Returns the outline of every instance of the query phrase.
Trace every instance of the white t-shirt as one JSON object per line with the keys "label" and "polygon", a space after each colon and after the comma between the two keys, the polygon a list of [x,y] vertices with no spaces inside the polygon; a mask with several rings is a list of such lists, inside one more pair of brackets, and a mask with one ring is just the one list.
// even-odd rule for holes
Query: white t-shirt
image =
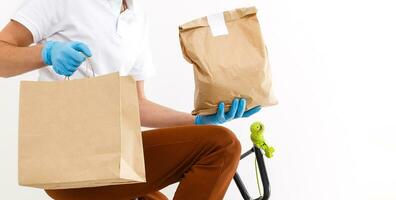
{"label": "white t-shirt", "polygon": [[[34,43],[44,43],[47,41],[60,41],[64,42],[73,41],[78,41],[87,44],[93,55],[90,60],[96,74],[101,75],[119,71],[121,75],[131,75],[137,80],[143,80],[155,74],[155,69],[153,65],[151,55],[148,38],[147,17],[138,0],[128,0],[128,9],[120,14],[122,0],[26,0],[25,2],[12,18],[26,27],[33,35]],[[64,77],[57,74],[52,68],[47,66],[39,70],[39,80],[50,81],[64,79]],[[80,78],[92,75],[89,69],[84,62],[70,78]]]}

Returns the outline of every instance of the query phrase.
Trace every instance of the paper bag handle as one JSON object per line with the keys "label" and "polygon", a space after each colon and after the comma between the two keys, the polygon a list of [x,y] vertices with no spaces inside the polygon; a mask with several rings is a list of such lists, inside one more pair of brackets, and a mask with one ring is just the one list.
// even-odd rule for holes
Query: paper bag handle
{"label": "paper bag handle", "polygon": [[[94,69],[92,63],[91,58],[87,57],[86,56],[86,61],[85,61],[90,68],[92,72],[92,77],[96,77]],[[70,80],[70,76],[65,76],[65,80]],[[87,69],[87,65],[86,68],[86,72],[88,71]]]}

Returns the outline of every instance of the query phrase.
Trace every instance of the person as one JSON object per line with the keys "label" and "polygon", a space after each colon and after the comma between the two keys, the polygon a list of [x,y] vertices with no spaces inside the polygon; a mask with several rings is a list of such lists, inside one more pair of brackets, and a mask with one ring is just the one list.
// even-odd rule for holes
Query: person
{"label": "person", "polygon": [[225,112],[225,102],[219,102],[217,114],[205,116],[194,116],[188,113],[180,112],[153,102],[146,98],[144,90],[144,81],[156,73],[152,60],[149,45],[147,16],[139,0],[27,0],[17,11],[10,21],[0,33],[0,76],[8,78],[34,70],[39,70],[39,80],[46,81],[63,80],[66,76],[75,79],[90,76],[89,69],[83,69],[89,56],[96,74],[101,75],[118,71],[123,75],[132,75],[137,81],[139,108],[142,126],[158,129],[142,132],[145,159],[147,182],[135,184],[78,189],[46,190],[47,194],[56,200],[98,200],[167,199],[159,190],[173,183],[180,182],[174,196],[174,200],[218,200],[223,198],[235,172],[240,158],[241,146],[235,134],[228,129],[218,125],[239,118],[248,117],[258,112],[262,108],[258,107],[245,111],[246,100],[235,98],[228,112]]}

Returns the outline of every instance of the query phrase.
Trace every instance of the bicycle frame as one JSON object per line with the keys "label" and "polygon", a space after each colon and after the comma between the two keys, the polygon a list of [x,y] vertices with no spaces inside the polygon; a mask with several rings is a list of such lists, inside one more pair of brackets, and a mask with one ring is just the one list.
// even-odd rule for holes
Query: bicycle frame
{"label": "bicycle frame", "polygon": [[261,149],[260,149],[255,146],[248,151],[241,155],[241,160],[252,153],[255,153],[255,155],[257,162],[261,179],[263,185],[264,195],[254,199],[251,197],[237,171],[233,178],[244,200],[268,200],[271,194],[270,185],[266,168],[263,155]]}

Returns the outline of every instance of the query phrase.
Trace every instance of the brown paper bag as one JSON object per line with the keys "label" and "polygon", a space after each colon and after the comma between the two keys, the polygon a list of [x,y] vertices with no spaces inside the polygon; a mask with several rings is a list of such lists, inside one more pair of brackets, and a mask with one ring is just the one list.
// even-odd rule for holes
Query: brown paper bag
{"label": "brown paper bag", "polygon": [[54,82],[37,82],[25,81],[21,82],[20,91],[19,151],[19,185],[48,189],[61,189],[91,187],[145,182],[145,170],[143,149],[139,118],[137,93],[134,79],[130,76],[120,77],[118,73],[103,76],[78,80],[69,80]]}
{"label": "brown paper bag", "polygon": [[231,105],[232,100],[236,97],[245,98],[247,101],[247,110],[257,106],[270,106],[278,103],[272,92],[272,86],[270,66],[268,61],[267,50],[262,38],[259,24],[256,15],[257,9],[254,7],[238,9],[221,13],[221,18],[215,15],[215,20],[208,20],[214,18],[210,16],[194,20],[179,27],[180,33],[180,41],[184,57],[186,60],[194,65],[195,85],[195,110],[191,113],[204,115],[216,113],[218,104],[221,100],[225,103],[227,111]]}

